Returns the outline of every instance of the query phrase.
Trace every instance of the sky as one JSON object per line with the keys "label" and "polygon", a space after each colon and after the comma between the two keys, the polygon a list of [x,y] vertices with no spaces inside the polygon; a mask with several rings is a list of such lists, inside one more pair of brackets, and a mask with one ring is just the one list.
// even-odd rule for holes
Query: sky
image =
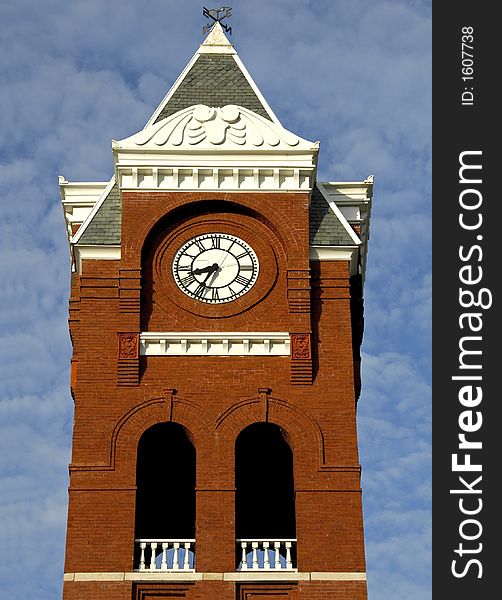
{"label": "sky", "polygon": [[[122,139],[141,129],[202,41],[202,3],[194,1],[148,0],[0,0],[0,540],[0,584],[1,596],[47,600],[61,596],[73,407],[69,389],[70,345],[67,322],[70,263],[57,177],[61,174],[71,181],[108,181],[113,173],[111,139]],[[375,180],[365,295],[365,331],[358,421],[370,600],[425,600],[431,597],[431,397],[430,307],[431,293],[431,4],[424,0],[233,0],[232,43],[283,126],[307,139],[321,141],[318,171],[320,181],[362,180],[372,173]]]}

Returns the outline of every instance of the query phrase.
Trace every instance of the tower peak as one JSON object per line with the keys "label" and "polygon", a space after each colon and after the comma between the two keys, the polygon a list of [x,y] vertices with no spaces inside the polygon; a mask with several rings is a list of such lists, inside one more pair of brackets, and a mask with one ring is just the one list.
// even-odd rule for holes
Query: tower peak
{"label": "tower peak", "polygon": [[198,52],[201,54],[216,53],[220,53],[237,54],[233,46],[227,38],[219,21],[216,21],[210,31],[203,43],[201,45]]}

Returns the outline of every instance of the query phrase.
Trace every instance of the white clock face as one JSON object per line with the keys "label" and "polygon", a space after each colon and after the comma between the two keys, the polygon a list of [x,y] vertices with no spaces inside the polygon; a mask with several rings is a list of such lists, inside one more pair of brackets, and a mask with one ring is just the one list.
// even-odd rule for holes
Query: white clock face
{"label": "white clock face", "polygon": [[175,254],[172,269],[174,278],[179,288],[187,295],[201,302],[216,304],[230,302],[242,296],[250,290],[257,280],[259,269],[257,256],[249,245],[238,237],[223,233],[211,233],[197,236],[185,243]]}

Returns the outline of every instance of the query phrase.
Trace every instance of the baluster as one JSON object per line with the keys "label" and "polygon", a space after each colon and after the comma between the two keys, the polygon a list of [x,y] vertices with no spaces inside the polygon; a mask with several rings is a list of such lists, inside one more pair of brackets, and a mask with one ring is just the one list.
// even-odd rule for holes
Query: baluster
{"label": "baluster", "polygon": [[179,570],[179,562],[178,551],[180,544],[176,542],[173,545],[174,549],[173,558],[173,570]]}
{"label": "baluster", "polygon": [[167,553],[168,543],[164,542],[162,544],[162,560],[160,569],[163,570],[167,570]]}
{"label": "baluster", "polygon": [[241,570],[246,570],[248,569],[247,558],[247,542],[242,541],[244,542],[241,542],[242,553],[241,560],[242,563]]}
{"label": "baluster", "polygon": [[264,569],[268,570],[270,569],[269,552],[269,544],[268,540],[263,542],[264,556]]}
{"label": "baluster", "polygon": [[146,543],[144,542],[140,542],[140,548],[141,552],[140,553],[139,570],[145,570],[145,553]]}
{"label": "baluster", "polygon": [[292,544],[291,542],[287,542],[285,543],[286,551],[286,569],[292,569],[291,552],[291,548]]}
{"label": "baluster", "polygon": [[253,570],[257,570],[259,569],[258,558],[257,550],[258,546],[258,542],[253,542],[251,543],[252,549],[252,568]]}
{"label": "baluster", "polygon": [[189,553],[191,545],[191,544],[192,543],[188,542],[184,544],[185,552],[183,567],[183,570],[189,570],[190,568],[189,557]]}
{"label": "baluster", "polygon": [[151,555],[150,566],[150,570],[155,570],[156,568],[155,560],[156,558],[155,553],[157,546],[157,542],[153,542],[150,544],[151,550]]}
{"label": "baluster", "polygon": [[274,543],[275,550],[274,563],[274,569],[279,569],[283,567],[281,567],[280,556],[280,542],[276,541]]}

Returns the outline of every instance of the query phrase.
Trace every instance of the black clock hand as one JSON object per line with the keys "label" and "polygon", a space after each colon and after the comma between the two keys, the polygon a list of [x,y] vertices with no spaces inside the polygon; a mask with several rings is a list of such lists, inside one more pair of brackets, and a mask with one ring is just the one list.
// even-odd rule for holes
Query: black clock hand
{"label": "black clock hand", "polygon": [[214,272],[218,270],[218,266],[215,262],[214,264],[208,267],[194,271],[191,273],[196,273],[196,271],[203,273],[208,272],[203,282],[199,282],[198,286],[194,293],[195,297],[202,296],[206,288],[206,283],[208,279]]}
{"label": "black clock hand", "polygon": [[191,273],[195,275],[206,273],[208,274],[202,283],[202,285],[206,285],[205,284],[208,279],[214,272],[218,270],[218,263],[214,263],[211,265],[200,269],[196,269]]}
{"label": "black clock hand", "polygon": [[193,270],[192,273],[193,275],[197,275],[205,273],[209,273],[210,274],[215,271],[218,267],[217,263],[212,263],[214,264],[203,268]]}

